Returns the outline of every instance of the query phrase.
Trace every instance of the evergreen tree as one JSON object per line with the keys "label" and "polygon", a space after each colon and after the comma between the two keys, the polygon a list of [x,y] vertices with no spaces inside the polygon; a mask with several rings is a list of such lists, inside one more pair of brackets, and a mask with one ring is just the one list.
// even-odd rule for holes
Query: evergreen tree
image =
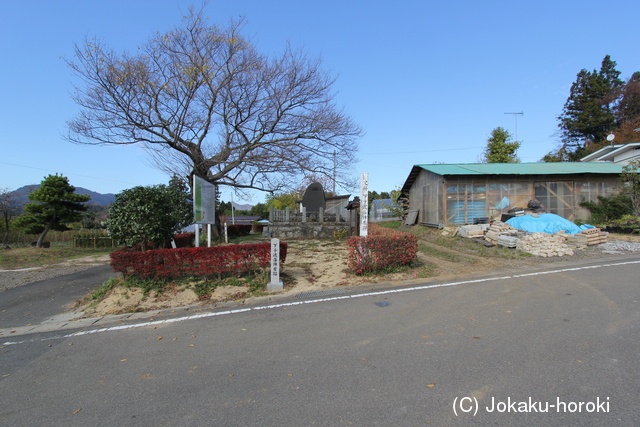
{"label": "evergreen tree", "polygon": [[634,130],[640,128],[640,72],[635,72],[620,91],[617,105],[615,106],[614,113],[618,126],[615,132],[615,143],[627,143],[640,141],[640,134]]}
{"label": "evergreen tree", "polygon": [[519,161],[516,155],[516,152],[521,145],[520,141],[510,141],[512,137],[508,131],[501,127],[493,129],[490,136],[487,140],[487,145],[484,154],[483,162],[490,163],[518,163]]}
{"label": "evergreen tree", "polygon": [[75,187],[70,185],[67,178],[58,174],[47,176],[41,183],[41,187],[29,194],[28,198],[36,203],[26,204],[24,214],[17,218],[16,225],[29,234],[40,234],[35,247],[41,248],[45,236],[51,230],[63,231],[68,230],[67,223],[82,221],[82,212],[87,211],[87,206],[83,203],[90,200],[90,196],[86,195],[75,194]]}
{"label": "evergreen tree", "polygon": [[558,117],[561,134],[561,144],[567,156],[567,160],[577,161],[587,153],[586,147],[592,144],[594,149],[606,140],[606,136],[616,127],[616,120],[612,110],[617,94],[624,83],[619,77],[620,72],[615,69],[616,63],[607,55],[603,60],[599,71],[582,69],[577,75],[576,81],[572,85],[569,97],[564,105],[562,114]]}
{"label": "evergreen tree", "polygon": [[176,174],[173,174],[172,177],[169,182],[169,187],[175,188],[176,189],[186,194],[186,195],[190,195],[191,193],[187,181],[183,178]]}
{"label": "evergreen tree", "polygon": [[259,216],[264,219],[268,219],[269,217],[269,207],[264,203],[258,203],[252,207],[249,212],[249,215],[254,216]]}

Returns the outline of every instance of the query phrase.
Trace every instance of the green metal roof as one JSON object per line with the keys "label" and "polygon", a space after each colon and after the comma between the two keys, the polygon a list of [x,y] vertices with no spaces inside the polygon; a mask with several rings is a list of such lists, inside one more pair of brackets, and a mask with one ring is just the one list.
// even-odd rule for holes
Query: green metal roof
{"label": "green metal roof", "polygon": [[440,175],[529,175],[552,174],[582,174],[586,173],[603,174],[621,174],[623,165],[606,162],[556,162],[554,163],[488,163],[466,164],[421,164],[415,166]]}

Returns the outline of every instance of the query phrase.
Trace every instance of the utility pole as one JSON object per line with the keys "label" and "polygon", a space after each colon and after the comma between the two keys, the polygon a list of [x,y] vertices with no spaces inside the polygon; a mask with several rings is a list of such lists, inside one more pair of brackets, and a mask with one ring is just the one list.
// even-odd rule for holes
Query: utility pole
{"label": "utility pole", "polygon": [[337,159],[336,154],[337,156],[336,150],[334,150],[333,155],[333,161],[334,165],[333,170],[333,190],[334,196],[337,196],[336,189],[336,185],[337,165]]}
{"label": "utility pole", "polygon": [[523,112],[517,112],[513,113],[503,113],[506,114],[514,115],[515,121],[515,142],[518,142],[518,136],[517,117],[519,116],[523,116]]}

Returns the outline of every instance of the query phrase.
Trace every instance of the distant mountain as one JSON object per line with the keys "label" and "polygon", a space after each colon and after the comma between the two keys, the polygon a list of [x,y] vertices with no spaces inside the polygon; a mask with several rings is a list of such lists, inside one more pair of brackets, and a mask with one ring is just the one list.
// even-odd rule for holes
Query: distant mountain
{"label": "distant mountain", "polygon": [[[75,187],[77,194],[87,195],[91,196],[91,200],[86,203],[101,206],[105,206],[109,205],[115,201],[115,194],[110,193],[104,194],[99,193],[80,187]],[[27,199],[29,194],[40,187],[40,183],[36,185],[30,185],[24,186],[12,192],[17,195],[16,199],[18,203],[22,205],[31,202]],[[248,204],[241,204],[234,202],[233,203],[234,208],[240,210],[250,210],[254,205]]]}
{"label": "distant mountain", "polygon": [[[109,205],[115,201],[115,194],[107,193],[109,194],[102,194],[80,187],[75,187],[77,194],[87,195],[91,196],[91,200],[86,203],[102,206]],[[35,185],[29,185],[21,187],[11,193],[17,194],[16,199],[19,204],[25,204],[30,202],[28,195],[32,192],[40,187],[40,184]]]}
{"label": "distant mountain", "polygon": [[252,210],[250,209],[254,206],[253,205],[247,204],[241,204],[234,202],[232,202],[234,209],[243,210]]}

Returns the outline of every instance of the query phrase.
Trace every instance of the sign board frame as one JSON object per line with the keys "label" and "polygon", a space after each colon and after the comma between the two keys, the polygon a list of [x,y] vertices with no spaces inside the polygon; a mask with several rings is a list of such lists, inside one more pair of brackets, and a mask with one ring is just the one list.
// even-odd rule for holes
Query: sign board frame
{"label": "sign board frame", "polygon": [[208,182],[201,178],[194,175],[193,178],[193,197],[194,223],[199,224],[216,224],[216,196],[216,186]]}

